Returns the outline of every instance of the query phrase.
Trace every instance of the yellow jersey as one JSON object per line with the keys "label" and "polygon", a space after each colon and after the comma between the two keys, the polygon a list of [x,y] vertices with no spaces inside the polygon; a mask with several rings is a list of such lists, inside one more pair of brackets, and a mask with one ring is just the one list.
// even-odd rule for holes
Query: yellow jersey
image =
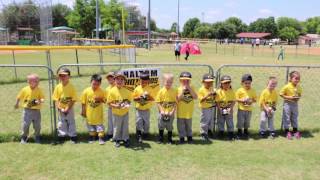
{"label": "yellow jersey", "polygon": [[[117,103],[115,104],[127,102],[129,103],[132,102],[132,92],[127,89],[124,87],[119,88],[116,86],[112,88],[111,88],[108,94],[107,101],[109,103]],[[129,109],[130,108],[116,108],[112,107],[112,113],[118,116],[122,116],[128,113]]]}
{"label": "yellow jersey", "polygon": [[63,108],[63,109],[68,107],[68,104],[72,101],[77,101],[77,94],[76,90],[73,85],[69,82],[66,86],[63,86],[62,83],[59,83],[55,88],[52,97],[52,99],[58,103],[58,107]]}
{"label": "yellow jersey", "polygon": [[260,106],[262,110],[264,109],[263,104],[267,105],[269,107],[276,107],[276,106],[278,99],[278,94],[275,89],[271,91],[267,88],[263,90],[260,96],[259,103]]}
{"label": "yellow jersey", "polygon": [[[257,100],[256,90],[255,92],[255,90],[251,88],[248,90],[242,87],[238,89],[235,94],[237,100],[240,100],[245,98],[249,98],[253,100]],[[252,111],[252,104],[248,105],[250,104],[246,104],[244,103],[238,102],[238,109],[245,111]]]}
{"label": "yellow jersey", "polygon": [[[183,97],[182,99],[178,101],[177,110],[177,118],[190,119],[192,118],[194,107],[194,100],[189,90],[184,91],[183,89],[184,88],[180,86],[178,89],[178,96],[183,93]],[[195,92],[193,87],[191,85],[191,89]]]}
{"label": "yellow jersey", "polygon": [[[149,86],[143,87],[140,85],[136,87],[133,92],[133,98],[137,98],[143,95],[145,92],[149,94],[148,95],[154,98],[154,92],[153,88],[152,88]],[[140,101],[136,101],[135,103],[135,107],[140,110],[147,110],[151,108],[153,104],[153,102],[151,101],[149,101],[141,99]]]}
{"label": "yellow jersey", "polygon": [[226,91],[220,88],[220,89],[217,90],[216,101],[218,105],[219,103],[219,107],[223,108],[228,107],[236,100],[235,98],[235,94],[233,90],[231,89],[229,89]]}
{"label": "yellow jersey", "polygon": [[294,86],[293,83],[290,82],[286,84],[280,91],[280,95],[291,96],[299,96],[299,98],[302,94],[302,87],[301,89],[300,85]]}
{"label": "yellow jersey", "polygon": [[17,96],[17,100],[18,98],[22,104],[23,109],[24,108],[33,109],[39,109],[41,108],[41,104],[38,104],[34,101],[40,101],[40,99],[44,99],[44,95],[42,91],[39,87],[34,88],[36,89],[31,89],[30,86],[25,86],[27,87],[22,88],[18,94]]}
{"label": "yellow jersey", "polygon": [[[87,123],[90,125],[98,125],[103,124],[104,117],[103,116],[103,104],[105,101],[105,92],[103,89],[99,88],[98,89],[94,91],[92,88],[93,87],[87,87],[83,92],[81,98],[81,103],[86,106],[86,111]],[[99,102],[94,99],[97,98],[102,98],[104,102]]]}
{"label": "yellow jersey", "polygon": [[203,101],[202,101],[207,95],[213,91],[215,91],[217,90],[212,87],[208,89],[203,86],[198,90],[199,107],[202,108],[210,108],[216,105],[215,96],[210,96],[206,99]]}
{"label": "yellow jersey", "polygon": [[172,111],[177,102],[176,103],[177,94],[177,90],[173,88],[167,89],[164,87],[162,88],[161,88],[157,94],[155,101],[155,102],[160,104],[163,108],[166,113],[168,113]]}

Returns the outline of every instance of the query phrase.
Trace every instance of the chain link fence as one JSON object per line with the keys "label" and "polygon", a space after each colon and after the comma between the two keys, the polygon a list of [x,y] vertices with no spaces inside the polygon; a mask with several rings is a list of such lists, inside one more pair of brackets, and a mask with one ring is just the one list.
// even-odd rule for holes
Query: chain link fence
{"label": "chain link fence", "polygon": [[[21,130],[21,126],[22,120],[21,121],[23,107],[20,107],[17,111],[14,107],[16,101],[16,97],[19,92],[23,87],[28,86],[27,79],[27,75],[34,73],[38,74],[40,79],[39,87],[41,88],[45,96],[45,101],[41,108],[42,122],[42,127],[41,134],[45,136],[50,136],[54,132],[54,128],[55,110],[51,99],[52,89],[55,83],[53,79],[53,71],[46,66],[38,65],[0,65],[0,87],[1,85],[0,92],[1,96],[0,107],[0,141],[14,141],[19,139]],[[32,136],[33,130],[32,125],[30,128],[29,135]],[[18,79],[15,78],[16,72],[19,74]]]}
{"label": "chain link fence", "polygon": [[[289,73],[294,70],[300,72],[301,76],[301,81],[300,83],[303,90],[302,98],[299,103],[299,121],[301,129],[316,130],[320,130],[320,125],[317,121],[319,117],[320,101],[318,94],[320,86],[320,79],[318,78],[320,75],[320,66],[287,66],[265,65],[223,65],[217,70],[216,74],[217,82],[217,87],[220,77],[223,75],[230,75],[232,78],[232,88],[236,91],[241,85],[241,78],[243,74],[248,73],[252,74],[253,78],[253,82],[252,86],[256,91],[259,96],[264,88],[266,88],[269,76],[273,76],[277,77],[278,81],[277,91],[279,92],[282,87],[288,82],[289,78]],[[252,119],[252,129],[258,129],[260,120],[259,117],[260,110],[258,105],[255,105],[253,112]],[[279,102],[277,106],[277,110],[275,118],[275,126],[281,128],[282,108],[283,101],[280,97]],[[234,117],[236,117],[235,113]]]}

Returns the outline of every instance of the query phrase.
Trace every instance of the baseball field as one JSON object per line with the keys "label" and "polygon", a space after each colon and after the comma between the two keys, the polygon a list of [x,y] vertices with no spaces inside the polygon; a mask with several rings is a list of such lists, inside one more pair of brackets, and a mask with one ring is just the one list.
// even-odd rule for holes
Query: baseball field
{"label": "baseball field", "polygon": [[[85,121],[80,115],[80,102],[75,105],[77,131],[80,137],[80,141],[77,145],[69,142],[62,144],[53,144],[51,132],[50,103],[48,99],[50,91],[48,85],[46,69],[37,67],[23,68],[4,68],[0,66],[0,165],[0,179],[162,179],[166,178],[177,179],[319,179],[320,171],[320,126],[319,117],[320,101],[319,96],[320,80],[320,68],[296,67],[289,69],[301,71],[301,85],[303,89],[303,95],[300,104],[299,126],[303,137],[299,140],[288,140],[282,136],[280,129],[282,110],[282,99],[278,104],[276,113],[275,124],[279,136],[274,139],[261,139],[258,134],[259,124],[259,106],[255,104],[250,131],[250,139],[233,141],[213,139],[208,143],[200,140],[199,133],[200,112],[196,102],[193,118],[193,124],[194,144],[173,145],[156,143],[158,131],[157,124],[157,113],[155,108],[152,109],[151,122],[151,138],[138,145],[135,139],[135,111],[132,106],[129,115],[131,144],[130,148],[121,147],[117,149],[109,140],[103,147],[97,143],[91,144],[87,143],[88,134],[85,125]],[[216,71],[220,66],[226,64],[277,65],[281,66],[290,65],[320,66],[320,48],[300,49],[293,47],[286,47],[286,55],[284,61],[277,61],[278,48],[261,47],[253,51],[250,46],[218,45],[209,43],[201,45],[202,55],[191,56],[189,61],[185,61],[182,56],[180,62],[175,61],[172,45],[162,45],[155,47],[150,51],[143,49],[137,49],[136,63],[169,63],[194,64],[195,66],[161,66],[161,72],[171,72],[176,76],[174,86],[179,86],[177,76],[181,71],[190,71],[193,75],[192,84],[196,89],[200,88],[202,75],[207,72],[208,68],[196,66],[202,64],[209,65]],[[17,110],[13,108],[16,96],[20,89],[27,85],[25,76],[30,73],[38,73],[41,79],[40,86],[45,91],[46,101],[41,111],[42,115],[42,144],[34,144],[32,138],[33,130],[30,126],[31,141],[27,144],[20,144],[21,109]],[[229,67],[221,69],[221,73],[231,75],[233,90],[239,88],[242,74],[250,72],[253,76],[253,86],[259,94],[266,85],[267,79],[271,74],[279,79],[278,90],[286,83],[286,69],[278,67]],[[101,67],[80,67],[80,76],[76,76],[78,68],[69,66],[73,76],[71,80],[80,95],[84,88],[90,86],[88,75],[101,72]],[[46,57],[44,52],[36,51],[17,51],[15,54],[16,64],[37,64],[46,65]],[[75,63],[75,50],[57,50],[51,52],[52,66],[54,71],[62,64]],[[94,50],[80,50],[79,55],[79,63],[98,63],[98,53]],[[109,50],[104,50],[104,63],[116,63],[120,62],[119,56]],[[12,52],[2,51],[0,55],[0,64],[12,64]],[[174,140],[178,141],[176,121],[174,121]],[[118,67],[104,67],[103,74]],[[106,88],[108,84],[104,79],[101,87]],[[13,81],[16,71],[19,81]],[[234,113],[234,122],[236,122],[236,113]]]}

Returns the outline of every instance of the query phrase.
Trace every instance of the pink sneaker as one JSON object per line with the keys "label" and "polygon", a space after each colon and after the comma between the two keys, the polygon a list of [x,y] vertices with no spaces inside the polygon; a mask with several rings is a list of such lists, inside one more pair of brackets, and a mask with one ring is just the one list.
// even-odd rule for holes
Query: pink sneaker
{"label": "pink sneaker", "polygon": [[301,137],[301,133],[300,132],[296,132],[295,134],[294,132],[294,135],[296,139],[300,139]]}
{"label": "pink sneaker", "polygon": [[291,132],[287,132],[287,135],[286,136],[288,140],[292,140],[292,133]]}

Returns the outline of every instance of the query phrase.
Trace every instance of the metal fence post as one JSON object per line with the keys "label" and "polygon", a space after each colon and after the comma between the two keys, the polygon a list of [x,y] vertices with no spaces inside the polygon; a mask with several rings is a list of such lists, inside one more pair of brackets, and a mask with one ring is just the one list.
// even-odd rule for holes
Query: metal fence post
{"label": "metal fence post", "polygon": [[[16,62],[14,50],[12,50],[12,52],[13,64],[16,65]],[[14,66],[15,80],[17,80],[18,79],[17,72],[16,66],[15,68]]]}
{"label": "metal fence post", "polygon": [[[76,63],[79,64],[79,58],[78,53],[78,49],[75,49],[76,57]],[[78,76],[80,76],[80,70],[78,66],[77,69]]]}

